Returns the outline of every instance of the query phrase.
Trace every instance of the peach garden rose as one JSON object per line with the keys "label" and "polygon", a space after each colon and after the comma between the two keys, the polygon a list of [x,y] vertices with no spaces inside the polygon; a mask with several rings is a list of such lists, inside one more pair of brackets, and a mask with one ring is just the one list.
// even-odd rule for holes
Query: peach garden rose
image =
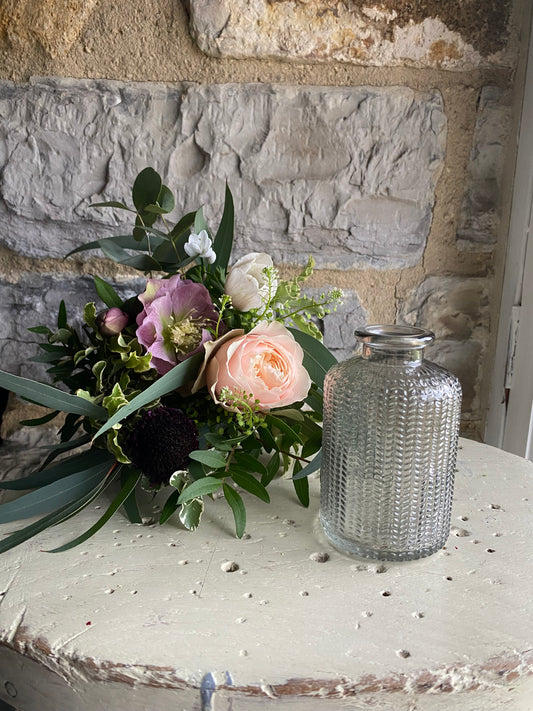
{"label": "peach garden rose", "polygon": [[[225,341],[220,347],[215,350],[207,364],[206,377],[208,389],[215,402],[220,402],[221,391],[233,393],[238,396],[245,395],[258,402],[257,408],[262,411],[267,411],[275,407],[283,407],[302,400],[307,396],[311,383],[310,377],[303,365],[303,351],[287,328],[278,322],[259,322],[250,332]],[[232,409],[229,402],[227,408]]]}

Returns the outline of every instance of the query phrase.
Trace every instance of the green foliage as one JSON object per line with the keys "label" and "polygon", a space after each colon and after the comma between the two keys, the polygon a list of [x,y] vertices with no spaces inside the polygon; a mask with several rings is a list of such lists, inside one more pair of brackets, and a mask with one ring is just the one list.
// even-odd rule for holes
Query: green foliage
{"label": "green foliage", "polygon": [[[185,273],[187,279],[205,285],[220,317],[212,333],[213,339],[235,327],[247,332],[260,322],[276,320],[286,324],[304,351],[304,364],[313,382],[305,402],[264,412],[250,394],[222,391],[216,404],[204,388],[193,394],[189,388],[197,376],[204,355],[191,356],[160,377],[151,364],[151,358],[136,338],[136,318],[144,306],[136,296],[124,300],[113,286],[98,276],[94,277],[95,300],[85,304],[81,329],[70,325],[65,302],[59,304],[56,329],[37,325],[28,330],[40,338],[39,352],[32,360],[43,364],[56,387],[36,382],[0,371],[0,386],[52,410],[23,424],[39,427],[66,413],[59,431],[60,442],[50,448],[42,467],[16,482],[4,482],[0,487],[29,492],[12,503],[0,505],[0,522],[35,515],[43,517],[0,541],[0,552],[23,542],[32,536],[77,514],[115,481],[120,478],[120,489],[102,516],[88,530],[51,552],[67,551],[95,534],[121,506],[131,522],[142,521],[135,493],[144,478],[128,458],[128,440],[147,411],[162,406],[182,410],[199,428],[199,448],[189,454],[188,464],[170,477],[171,491],[159,515],[162,524],[176,513],[183,526],[192,531],[198,527],[204,510],[204,497],[223,496],[232,510],[237,537],[243,536],[246,525],[245,497],[251,495],[268,504],[270,498],[267,488],[274,478],[292,469],[292,481],[298,499],[306,507],[309,503],[308,475],[320,468],[323,375],[337,361],[322,344],[318,322],[337,306],[342,294],[336,289],[315,299],[302,295],[302,287],[312,275],[314,264],[312,258],[297,277],[283,281],[274,267],[264,270],[266,285],[261,307],[244,313],[235,309],[224,289],[233,246],[234,208],[232,193],[227,185],[222,215],[212,243],[217,259],[210,265],[202,256],[190,257],[185,250],[191,232],[211,234],[202,209],[186,214],[173,225],[166,222],[177,201],[156,170],[147,167],[134,180],[130,205],[114,200],[96,203],[92,207],[124,211],[132,218],[131,233],[98,239],[75,248],[68,256],[98,249],[108,259],[152,276],[156,272],[162,278]],[[120,308],[130,320],[117,335],[104,335],[100,329],[104,308]]]}

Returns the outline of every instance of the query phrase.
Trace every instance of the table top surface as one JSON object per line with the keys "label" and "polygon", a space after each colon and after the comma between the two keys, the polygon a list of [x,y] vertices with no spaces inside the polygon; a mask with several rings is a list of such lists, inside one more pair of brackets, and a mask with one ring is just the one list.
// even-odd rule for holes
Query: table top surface
{"label": "table top surface", "polygon": [[[347,557],[329,546],[318,524],[318,482],[313,480],[310,509],[300,507],[289,482],[281,480],[270,485],[271,505],[247,497],[248,525],[244,540],[234,538],[232,514],[224,500],[209,501],[200,528],[192,534],[171,521],[163,526],[131,524],[118,514],[96,535],[80,547],[56,555],[43,552],[74,538],[100,515],[93,505],[77,517],[0,556],[0,644],[44,664],[81,671],[91,679],[177,688],[211,678],[214,684],[290,694],[305,690],[328,696],[343,686],[359,689],[413,687],[437,690],[461,689],[496,674],[510,681],[533,670],[531,581],[533,464],[513,455],[469,440],[461,440],[450,537],[445,549],[426,559],[400,563],[377,562]],[[32,453],[25,443],[13,441],[0,450],[3,474],[11,477],[30,463]]]}

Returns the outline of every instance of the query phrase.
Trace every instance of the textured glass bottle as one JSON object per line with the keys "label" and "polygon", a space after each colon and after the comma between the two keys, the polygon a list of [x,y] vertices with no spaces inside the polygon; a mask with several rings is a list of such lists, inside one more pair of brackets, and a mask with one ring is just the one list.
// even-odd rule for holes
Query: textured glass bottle
{"label": "textured glass bottle", "polygon": [[362,344],[362,353],[334,366],[326,376],[325,387],[320,519],[326,535],[336,547],[348,553],[384,560],[410,560],[430,555],[443,547],[449,534],[461,401],[461,388],[457,378],[440,367],[423,359],[423,348],[435,339],[431,332],[415,327],[379,325],[358,329],[355,335]]}

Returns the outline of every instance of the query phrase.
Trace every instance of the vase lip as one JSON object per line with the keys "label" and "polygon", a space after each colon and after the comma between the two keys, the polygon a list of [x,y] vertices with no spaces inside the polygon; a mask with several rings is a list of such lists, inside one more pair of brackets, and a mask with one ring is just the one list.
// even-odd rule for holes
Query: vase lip
{"label": "vase lip", "polygon": [[435,336],[433,332],[419,327],[394,324],[388,325],[382,324],[364,326],[356,329],[355,334],[356,339],[375,348],[388,349],[398,349],[419,350],[424,348],[435,340]]}

